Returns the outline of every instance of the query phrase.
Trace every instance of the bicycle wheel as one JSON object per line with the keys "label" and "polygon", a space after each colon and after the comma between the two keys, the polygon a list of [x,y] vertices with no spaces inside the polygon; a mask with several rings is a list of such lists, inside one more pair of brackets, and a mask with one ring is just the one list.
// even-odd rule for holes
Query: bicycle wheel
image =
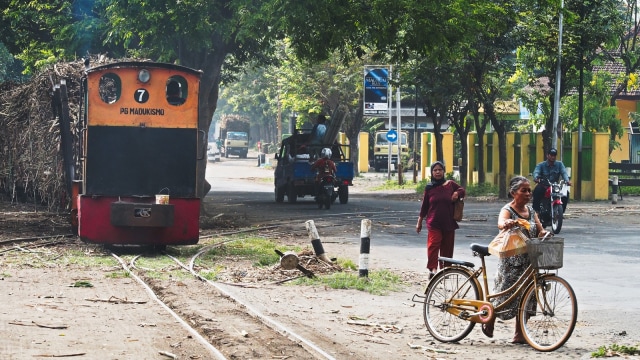
{"label": "bicycle wheel", "polygon": [[476,283],[471,279],[469,274],[462,269],[448,268],[436,274],[429,283],[425,292],[424,310],[423,311],[425,324],[430,334],[436,339],[442,342],[456,342],[466,337],[472,330],[476,323],[457,317],[446,310],[450,307],[449,299],[456,293],[455,297],[475,300],[479,300],[479,290]]}
{"label": "bicycle wheel", "polygon": [[567,281],[559,277],[554,275],[544,277],[538,280],[538,287],[531,285],[526,289],[518,313],[524,338],[530,346],[537,350],[545,352],[553,351],[564,345],[573,332],[577,319],[577,300],[573,290]]}

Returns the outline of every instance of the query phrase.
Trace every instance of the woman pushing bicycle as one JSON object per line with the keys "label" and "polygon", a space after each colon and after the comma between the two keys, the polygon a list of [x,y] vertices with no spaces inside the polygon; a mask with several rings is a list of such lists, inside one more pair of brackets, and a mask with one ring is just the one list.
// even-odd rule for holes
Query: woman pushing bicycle
{"label": "woman pushing bicycle", "polygon": [[[498,220],[498,228],[502,230],[520,226],[520,230],[529,238],[541,237],[547,234],[538,218],[537,214],[529,204],[532,194],[530,183],[528,179],[522,176],[516,176],[510,180],[509,196],[513,199],[501,209]],[[502,292],[513,285],[530,265],[528,254],[524,253],[499,259],[495,279],[494,293]],[[495,316],[507,321],[517,316],[519,301],[513,301],[502,311]],[[512,343],[526,343],[521,332],[521,326],[516,318],[515,333]],[[484,335],[493,338],[494,322],[481,325]],[[503,302],[513,293],[508,293],[503,296],[493,299],[494,306]],[[523,228],[520,224],[525,224]]]}
{"label": "woman pushing bicycle", "polygon": [[[449,265],[432,276],[423,295],[415,294],[413,301],[423,303],[423,316],[428,331],[437,340],[443,342],[457,342],[469,335],[476,324],[481,324],[485,335],[492,337],[496,317],[503,319],[517,318],[514,343],[527,343],[538,351],[554,351],[563,345],[570,337],[575,327],[578,309],[575,293],[568,282],[557,275],[556,270],[563,266],[562,259],[564,240],[560,238],[549,238],[533,210],[528,204],[531,197],[531,186],[526,178],[519,176],[511,180],[509,193],[514,199],[502,208],[497,225],[502,231],[489,245],[474,243],[470,244],[471,253],[480,259],[481,266],[477,267],[473,262],[441,256],[438,260]],[[493,254],[498,256],[498,271],[493,292],[489,291],[486,263],[485,258]],[[510,231],[516,226],[524,231]]]}

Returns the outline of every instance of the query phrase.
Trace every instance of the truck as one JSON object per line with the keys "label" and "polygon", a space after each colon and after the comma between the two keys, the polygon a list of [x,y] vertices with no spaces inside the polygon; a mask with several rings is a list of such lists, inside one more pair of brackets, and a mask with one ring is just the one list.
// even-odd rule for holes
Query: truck
{"label": "truck", "polygon": [[[375,134],[374,143],[373,162],[373,166],[376,172],[378,172],[382,169],[388,168],[389,142],[387,139],[387,131],[377,131]],[[401,161],[403,161],[403,165],[406,165],[406,160],[409,156],[408,135],[407,131],[399,131],[399,138],[401,153]],[[392,144],[391,152],[392,154],[391,163],[397,171],[398,161],[398,140]]]}
{"label": "truck", "polygon": [[223,115],[220,120],[220,139],[222,139],[222,147],[220,150],[227,159],[231,155],[236,155],[242,158],[247,158],[249,146],[250,136],[249,134],[250,126],[249,120],[245,117],[238,115]]}
{"label": "truck", "polygon": [[[311,131],[296,130],[294,134],[283,140],[278,151],[275,156],[277,162],[274,172],[274,187],[275,199],[276,203],[283,203],[286,196],[289,203],[295,203],[298,198],[302,198],[308,195],[315,197],[316,193],[316,173],[311,170],[312,163],[319,158],[322,148],[332,148],[332,159],[335,163],[337,170],[335,176],[336,193],[340,204],[348,204],[349,186],[353,186],[354,164],[346,158],[343,149],[344,145],[335,142],[328,144],[310,145]],[[332,202],[337,199],[333,197]]]}

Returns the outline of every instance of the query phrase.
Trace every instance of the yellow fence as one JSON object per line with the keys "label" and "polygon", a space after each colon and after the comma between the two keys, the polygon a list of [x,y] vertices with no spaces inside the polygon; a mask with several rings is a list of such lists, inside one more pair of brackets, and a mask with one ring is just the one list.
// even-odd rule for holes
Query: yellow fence
{"label": "yellow fence", "polygon": [[[605,133],[583,133],[583,158],[581,174],[575,174],[572,170],[578,162],[578,133],[565,134],[562,146],[558,146],[559,158],[567,166],[573,185],[581,180],[581,200],[608,200],[608,190],[609,135]],[[508,132],[506,139],[506,157],[507,161],[506,172],[507,180],[516,175],[522,175],[532,180],[531,175],[537,163],[545,160],[542,137],[540,133],[526,133]],[[498,184],[499,162],[498,137],[496,133],[484,134],[483,153],[485,177],[487,183]],[[420,143],[421,163],[420,175],[422,180],[429,177],[428,168],[430,164],[436,160],[436,145],[433,133],[421,133]],[[467,184],[474,184],[478,182],[479,146],[477,133],[469,133],[468,138],[468,151],[467,155],[469,166],[467,173]],[[453,171],[453,166],[458,164],[454,157],[454,138],[453,133],[443,133],[443,157],[447,172]],[[361,172],[366,172],[368,165],[368,146],[363,147],[364,135],[360,139],[360,159],[359,168]]]}

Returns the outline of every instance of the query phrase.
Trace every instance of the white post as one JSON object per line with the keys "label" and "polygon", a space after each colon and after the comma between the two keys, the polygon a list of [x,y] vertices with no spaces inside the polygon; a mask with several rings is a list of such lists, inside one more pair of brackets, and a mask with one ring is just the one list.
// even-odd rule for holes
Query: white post
{"label": "white post", "polygon": [[361,242],[360,246],[359,269],[359,277],[368,277],[369,256],[370,250],[371,220],[367,219],[363,219],[361,222]]}
{"label": "white post", "polygon": [[326,255],[313,220],[309,220],[305,223],[309,238],[311,241],[316,257],[323,261],[327,263],[332,264],[331,260]]}

